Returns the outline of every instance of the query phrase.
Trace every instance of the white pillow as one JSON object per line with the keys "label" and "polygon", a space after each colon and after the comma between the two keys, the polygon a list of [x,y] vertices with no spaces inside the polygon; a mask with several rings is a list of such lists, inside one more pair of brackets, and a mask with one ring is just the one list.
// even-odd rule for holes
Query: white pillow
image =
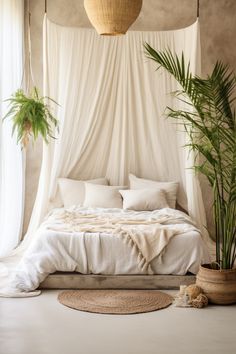
{"label": "white pillow", "polygon": [[164,191],[159,189],[155,190],[156,189],[142,189],[136,190],[132,189],[130,190],[121,190],[120,192],[123,198],[123,209],[127,209],[139,211],[150,211],[164,208],[169,207],[169,206],[166,199],[166,195]]}
{"label": "white pillow", "polygon": [[170,208],[171,208],[175,209],[176,205],[176,201],[178,188],[179,184],[178,182],[159,182],[151,180],[136,177],[135,175],[129,173],[130,189],[159,189],[165,191],[166,195],[167,202]]}
{"label": "white pillow", "polygon": [[[65,178],[59,178],[58,180],[59,188],[64,207],[69,207],[73,205],[83,205],[85,194],[85,182],[87,182],[87,181],[76,180]],[[108,180],[105,178],[97,178],[99,179],[89,180],[88,182],[103,185],[108,185]]]}
{"label": "white pillow", "polygon": [[120,193],[119,192],[120,188],[121,189],[126,187],[120,186],[105,186],[87,183],[85,183],[85,195],[84,206],[87,207],[91,207],[112,208],[122,208],[123,204],[122,203],[122,198]]}

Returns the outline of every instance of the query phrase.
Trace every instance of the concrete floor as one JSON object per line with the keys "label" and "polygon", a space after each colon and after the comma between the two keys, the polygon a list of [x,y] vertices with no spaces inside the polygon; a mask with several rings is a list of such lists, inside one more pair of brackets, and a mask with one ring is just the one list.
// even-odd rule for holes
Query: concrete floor
{"label": "concrete floor", "polygon": [[73,310],[63,306],[57,302],[58,291],[53,290],[44,292],[41,296],[33,298],[15,299],[0,299],[0,354],[155,354],[236,354],[236,305],[227,307],[213,306],[201,310],[170,307],[166,309],[146,314],[120,316],[92,314]]}

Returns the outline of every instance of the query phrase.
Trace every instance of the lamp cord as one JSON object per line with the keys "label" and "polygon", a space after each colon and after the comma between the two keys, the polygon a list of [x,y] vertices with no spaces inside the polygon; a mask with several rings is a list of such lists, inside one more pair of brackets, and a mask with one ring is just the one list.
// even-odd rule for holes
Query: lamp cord
{"label": "lamp cord", "polygon": [[197,18],[199,18],[200,12],[200,0],[197,0]]}

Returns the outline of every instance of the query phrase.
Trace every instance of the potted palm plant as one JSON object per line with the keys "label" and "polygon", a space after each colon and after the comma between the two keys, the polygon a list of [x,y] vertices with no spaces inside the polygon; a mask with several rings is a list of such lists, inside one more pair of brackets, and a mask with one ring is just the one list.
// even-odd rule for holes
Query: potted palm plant
{"label": "potted palm plant", "polygon": [[189,137],[188,148],[192,149],[199,157],[195,162],[193,168],[207,178],[213,193],[213,213],[215,228],[215,248],[216,258],[214,263],[201,265],[197,278],[197,283],[204,291],[211,302],[221,304],[228,304],[236,302],[236,269],[235,265],[236,255],[236,117],[234,108],[235,100],[236,77],[234,73],[229,70],[228,66],[220,62],[216,63],[211,74],[204,78],[192,75],[190,68],[190,63],[186,63],[183,55],[179,57],[168,50],[162,51],[156,51],[146,43],[145,48],[147,57],[155,61],[158,65],[158,69],[163,68],[176,79],[180,86],[180,90],[175,94],[186,103],[186,109],[179,109],[167,108],[167,116],[176,120],[182,124]]}

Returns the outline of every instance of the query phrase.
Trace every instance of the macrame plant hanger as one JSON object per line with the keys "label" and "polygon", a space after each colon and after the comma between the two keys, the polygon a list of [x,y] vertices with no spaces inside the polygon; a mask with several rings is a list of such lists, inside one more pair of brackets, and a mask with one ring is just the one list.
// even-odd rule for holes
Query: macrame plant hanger
{"label": "macrame plant hanger", "polygon": [[25,94],[29,94],[32,88],[36,86],[32,67],[32,56],[31,35],[31,19],[30,4],[30,0],[27,0],[27,10],[28,14],[27,19],[27,52],[25,55],[23,72],[22,79],[20,87],[22,89],[27,93]]}

